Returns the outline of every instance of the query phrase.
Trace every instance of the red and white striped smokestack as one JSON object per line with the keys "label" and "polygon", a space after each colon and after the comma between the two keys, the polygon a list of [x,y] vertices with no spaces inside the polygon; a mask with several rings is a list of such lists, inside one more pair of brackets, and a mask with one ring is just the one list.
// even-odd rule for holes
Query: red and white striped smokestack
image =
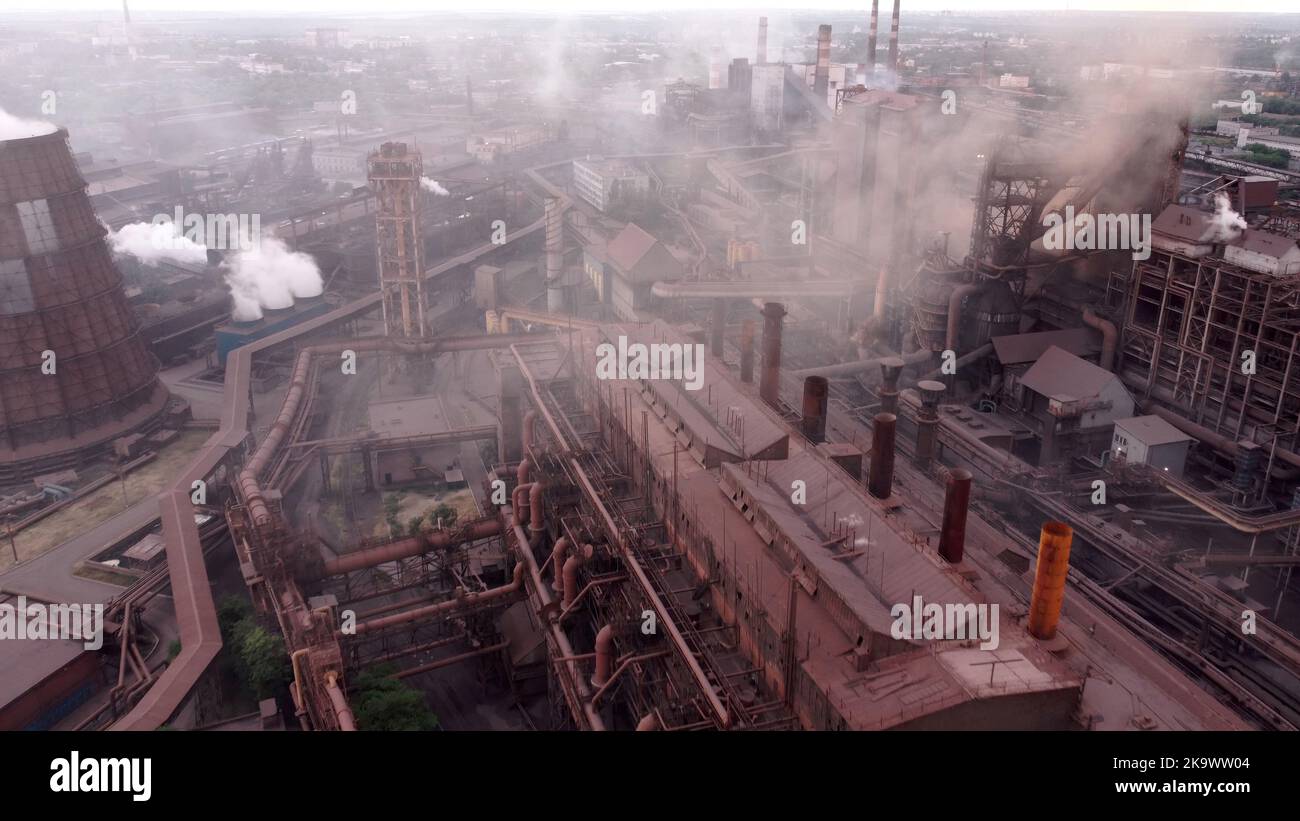
{"label": "red and white striped smokestack", "polygon": [[868,79],[873,73],[877,60],[878,21],[879,0],[872,0],[872,6],[868,40],[867,63],[867,67]]}
{"label": "red and white striped smokestack", "polygon": [[830,64],[831,36],[832,27],[828,24],[822,24],[819,28],[815,74],[814,90],[821,99],[825,100],[828,96]]}
{"label": "red and white striped smokestack", "polygon": [[757,41],[756,64],[765,64],[767,61],[767,34],[768,18],[762,15],[759,19]]}
{"label": "red and white striped smokestack", "polygon": [[896,72],[898,69],[899,51],[898,46],[898,38],[900,22],[900,10],[901,0],[894,0],[893,15],[892,15],[888,62],[889,69]]}

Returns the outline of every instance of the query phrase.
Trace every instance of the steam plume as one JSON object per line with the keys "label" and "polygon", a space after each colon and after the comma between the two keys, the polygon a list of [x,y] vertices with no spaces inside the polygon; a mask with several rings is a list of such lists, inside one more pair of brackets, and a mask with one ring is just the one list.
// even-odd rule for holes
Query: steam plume
{"label": "steam plume", "polygon": [[323,291],[323,280],[319,269],[312,257],[304,253],[292,251],[279,239],[266,237],[250,250],[242,251],[227,263],[226,283],[230,287],[233,300],[232,318],[236,321],[254,321],[262,318],[264,309],[280,309],[292,307],[295,299],[319,296]]}
{"label": "steam plume", "polygon": [[1223,192],[1215,195],[1215,212],[1205,232],[1201,237],[1200,241],[1223,242],[1229,242],[1237,238],[1248,226],[1245,220],[1232,209],[1229,197]]}
{"label": "steam plume", "polygon": [[0,141],[16,139],[21,139],[53,133],[58,128],[53,124],[42,121],[24,119],[7,113],[4,109],[0,107]]}
{"label": "steam plume", "polygon": [[438,182],[431,178],[422,176],[420,180],[421,188],[431,192],[438,196],[449,196],[449,191]]}
{"label": "steam plume", "polygon": [[115,254],[133,256],[146,265],[155,266],[164,261],[204,264],[207,260],[206,248],[183,235],[176,224],[168,220],[155,223],[138,222],[126,225],[118,231],[110,233],[109,240]]}

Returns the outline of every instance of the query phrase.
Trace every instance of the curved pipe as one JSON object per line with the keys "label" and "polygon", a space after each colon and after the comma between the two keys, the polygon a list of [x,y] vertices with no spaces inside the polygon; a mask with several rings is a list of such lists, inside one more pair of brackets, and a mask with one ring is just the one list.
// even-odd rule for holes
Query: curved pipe
{"label": "curved pipe", "polygon": [[525,455],[531,452],[535,441],[535,430],[534,428],[537,415],[535,410],[531,409],[525,413],[523,418],[522,427],[523,450]]}
{"label": "curved pipe", "polygon": [[595,672],[592,679],[592,684],[597,687],[602,687],[609,681],[612,670],[614,651],[614,631],[611,625],[607,624],[598,631],[595,641]]}
{"label": "curved pipe", "polygon": [[1115,356],[1118,342],[1118,331],[1114,323],[1096,314],[1090,306],[1083,306],[1082,311],[1082,321],[1087,325],[1101,332],[1103,337],[1102,349],[1100,355],[1099,364],[1103,369],[1113,372]]}
{"label": "curved pipe", "polygon": [[567,537],[561,536],[556,542],[553,548],[550,561],[553,574],[553,588],[557,594],[561,594],[563,589],[563,568],[570,542]]}
{"label": "curved pipe", "polygon": [[657,731],[661,729],[660,723],[656,713],[652,712],[641,718],[636,727],[636,731],[640,732],[651,731]]}
{"label": "curved pipe", "polygon": [[528,508],[530,516],[529,531],[535,534],[544,529],[543,512],[543,494],[544,486],[541,481],[535,481],[530,486],[528,497]]}
{"label": "curved pipe", "polygon": [[528,501],[531,484],[521,484],[516,486],[512,494],[512,507],[518,520],[522,522],[528,513]]}
{"label": "curved pipe", "polygon": [[411,610],[358,623],[354,626],[356,635],[410,622],[425,619],[509,596],[522,588],[523,574],[523,564],[516,564],[511,582],[505,585],[480,592],[467,592],[460,587],[455,598]]}
{"label": "curved pipe", "polygon": [[531,466],[529,458],[524,458],[519,464],[516,470],[516,474],[517,486],[527,485]]}
{"label": "curved pipe", "polygon": [[487,518],[472,522],[454,531],[431,531],[420,536],[403,539],[380,546],[343,555],[327,560],[324,564],[324,576],[340,575],[391,561],[414,556],[432,550],[445,549],[464,543],[499,535],[503,532],[501,522],[495,518]]}
{"label": "curved pipe", "polygon": [[983,285],[971,283],[961,285],[954,289],[949,298],[946,333],[946,348],[955,352],[957,348],[962,304],[967,297],[978,293]]}
{"label": "curved pipe", "polygon": [[562,593],[562,607],[567,609],[572,605],[578,590],[577,577],[579,569],[583,563],[576,553],[569,556],[564,565],[563,570],[564,583]]}
{"label": "curved pipe", "polygon": [[337,682],[337,673],[332,671],[326,674],[326,688],[332,703],[335,715],[342,731],[357,731],[353,713],[346,699]]}

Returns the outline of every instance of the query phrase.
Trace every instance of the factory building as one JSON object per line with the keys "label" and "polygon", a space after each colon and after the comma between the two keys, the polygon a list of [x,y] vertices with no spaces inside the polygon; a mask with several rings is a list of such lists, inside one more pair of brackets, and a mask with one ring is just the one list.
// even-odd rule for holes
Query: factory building
{"label": "factory building", "polygon": [[1008,380],[1008,391],[1019,412],[1018,416],[1034,430],[1039,448],[1037,464],[1048,464],[1063,456],[1103,452],[1111,441],[1115,420],[1132,417],[1134,402],[1118,376],[1055,346],[1050,346],[1020,378]]}
{"label": "factory building", "polygon": [[1144,464],[1169,473],[1176,478],[1182,478],[1189,447],[1195,440],[1159,416],[1148,415],[1115,421],[1110,457],[1131,464]]}
{"label": "factory building", "polygon": [[619,160],[608,160],[597,156],[573,161],[573,181],[576,192],[587,202],[601,211],[605,211],[622,197],[646,194],[649,190],[649,176],[632,164]]}

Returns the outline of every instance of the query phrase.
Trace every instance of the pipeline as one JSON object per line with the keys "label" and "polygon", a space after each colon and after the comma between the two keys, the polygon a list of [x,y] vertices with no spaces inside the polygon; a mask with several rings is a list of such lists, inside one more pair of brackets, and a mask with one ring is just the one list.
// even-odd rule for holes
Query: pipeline
{"label": "pipeline", "polygon": [[1087,325],[1101,332],[1103,339],[1099,362],[1100,367],[1107,371],[1113,372],[1118,339],[1118,331],[1114,323],[1096,314],[1091,307],[1085,305],[1082,309],[1082,321]]}
{"label": "pipeline", "polygon": [[343,693],[337,683],[337,673],[332,671],[326,674],[326,688],[332,703],[334,712],[342,731],[357,731],[353,713]]}
{"label": "pipeline", "polygon": [[[958,358],[954,364],[955,369],[959,370],[963,367],[981,359],[994,351],[994,347],[993,343],[989,342],[977,348]],[[932,380],[936,380],[940,378],[944,375],[942,367],[924,375],[920,381]]]}
{"label": "pipeline", "polygon": [[566,536],[561,536],[554,544],[550,560],[553,576],[553,588],[557,595],[562,594],[563,586],[563,568],[570,542]]}
{"label": "pipeline", "polygon": [[529,530],[535,540],[544,529],[543,511],[543,494],[544,484],[540,481],[535,481],[529,486],[528,501],[528,509],[530,516]]}
{"label": "pipeline", "polygon": [[431,531],[420,536],[403,539],[376,547],[342,555],[325,561],[323,576],[341,575],[387,562],[410,557],[432,550],[445,550],[460,544],[500,535],[502,531],[501,522],[495,518],[486,518],[471,522],[454,531]]}
{"label": "pipeline", "polygon": [[[384,616],[355,624],[355,634],[359,635],[389,627],[425,619],[494,601],[511,595],[522,589],[524,565],[516,563],[511,583],[479,592],[469,592],[458,588],[456,598],[388,616]],[[345,635],[339,630],[339,636]]]}
{"label": "pipeline", "polygon": [[[1171,410],[1163,407],[1150,400],[1139,403],[1139,407],[1146,413],[1158,416],[1190,436],[1230,457],[1235,459],[1238,448],[1236,442]],[[1289,450],[1278,448],[1273,454],[1275,460],[1280,460],[1292,466],[1290,470],[1274,466],[1272,476],[1285,481],[1292,480],[1300,476],[1300,456]]]}
{"label": "pipeline", "polygon": [[891,354],[880,357],[839,364],[795,370],[791,372],[793,376],[802,377],[817,375],[829,377],[851,376],[862,371],[888,363],[892,359],[902,359],[904,366],[912,365],[929,360],[933,354],[929,349],[922,348],[903,355]]}
{"label": "pipeline", "polygon": [[592,685],[598,688],[603,687],[610,679],[614,653],[614,631],[612,625],[606,624],[598,631],[595,641],[595,672],[592,679]]}

